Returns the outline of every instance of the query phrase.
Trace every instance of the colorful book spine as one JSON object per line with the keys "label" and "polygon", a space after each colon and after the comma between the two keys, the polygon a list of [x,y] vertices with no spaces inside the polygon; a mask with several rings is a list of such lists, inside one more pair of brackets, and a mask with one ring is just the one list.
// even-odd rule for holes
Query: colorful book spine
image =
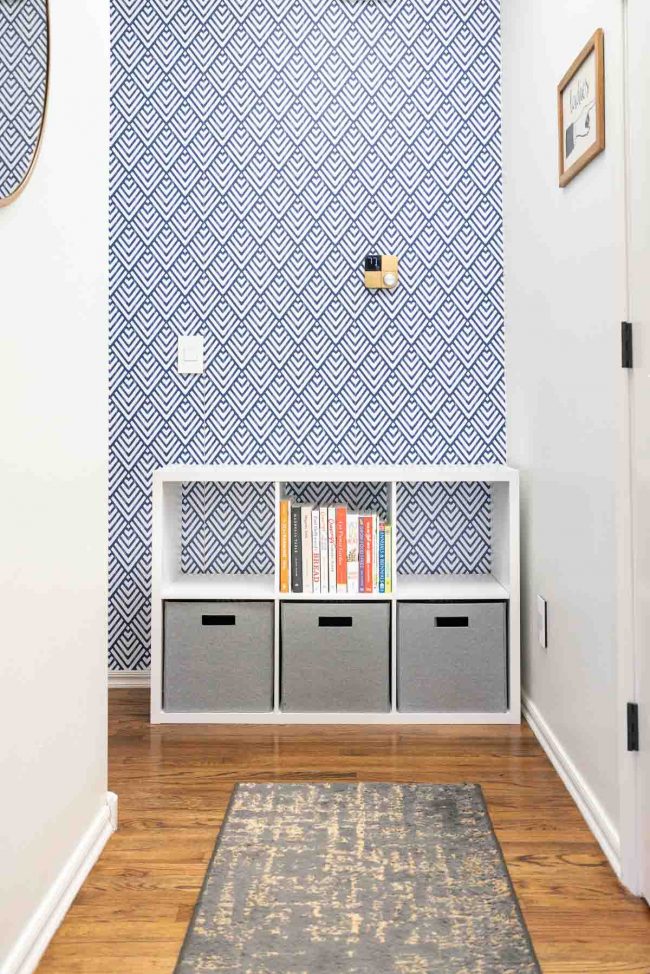
{"label": "colorful book spine", "polygon": [[312,574],[313,570],[312,547],[312,509],[310,505],[301,507],[301,526],[302,548],[302,567],[303,583],[302,592],[310,594],[313,592],[313,578]]}
{"label": "colorful book spine", "polygon": [[348,513],[346,521],[347,557],[347,593],[356,595],[359,591],[359,568],[358,545],[358,524],[359,518],[357,514],[352,514]]}
{"label": "colorful book spine", "polygon": [[336,509],[330,506],[327,511],[328,561],[329,593],[334,595],[337,591],[337,573],[336,550]]}
{"label": "colorful book spine", "polygon": [[392,545],[393,539],[391,525],[386,523],[384,531],[385,535],[385,589],[386,593],[392,593]]}
{"label": "colorful book spine", "polygon": [[358,544],[359,566],[359,578],[358,589],[360,593],[365,593],[365,547],[364,543],[365,523],[365,517],[361,514],[358,518]]}
{"label": "colorful book spine", "polygon": [[364,516],[364,523],[364,592],[369,594],[372,593],[373,557],[373,539],[372,516]]}
{"label": "colorful book spine", "polygon": [[321,594],[329,594],[328,536],[328,509],[322,506],[319,510],[320,559],[320,570]]}
{"label": "colorful book spine", "polygon": [[378,515],[374,514],[372,516],[372,534],[373,538],[372,551],[373,567],[371,592],[375,593],[378,592],[379,573],[378,570],[378,530],[379,520]]}
{"label": "colorful book spine", "polygon": [[311,513],[312,537],[312,586],[314,594],[321,594],[321,574],[320,551],[320,514],[318,508],[314,508]]}
{"label": "colorful book spine", "polygon": [[279,536],[280,548],[280,592],[285,593],[289,593],[290,587],[290,500],[284,499],[280,501],[280,532]]}
{"label": "colorful book spine", "polygon": [[290,559],[291,569],[291,589],[293,593],[298,593],[302,592],[302,538],[301,507],[292,505],[290,513],[291,518],[290,522],[291,526],[291,555]]}
{"label": "colorful book spine", "polygon": [[280,499],[278,536],[279,552],[279,591],[320,595],[349,594],[392,594],[394,583],[393,574],[395,554],[395,540],[393,527],[376,514],[360,514],[348,511],[345,505],[315,507],[311,505],[298,505],[287,498]]}
{"label": "colorful book spine", "polygon": [[337,592],[342,593],[347,593],[347,511],[345,506],[336,506],[336,572]]}

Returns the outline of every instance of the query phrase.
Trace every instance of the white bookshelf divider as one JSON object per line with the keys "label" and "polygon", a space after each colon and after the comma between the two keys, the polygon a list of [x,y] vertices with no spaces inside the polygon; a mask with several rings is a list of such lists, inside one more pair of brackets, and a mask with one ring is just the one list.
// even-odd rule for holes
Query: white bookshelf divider
{"label": "white bookshelf divider", "polygon": [[[151,723],[366,724],[519,724],[520,718],[519,491],[518,470],[504,465],[457,466],[389,465],[340,466],[328,465],[232,465],[192,466],[172,465],[153,471],[152,547]],[[266,600],[275,602],[274,669],[274,710],[262,713],[210,712],[168,712],[163,707],[163,629],[164,603],[168,600]],[[399,713],[396,706],[397,647],[396,642],[396,603],[408,601],[507,601],[508,669],[508,709],[504,712]],[[284,713],[280,708],[280,603],[294,601],[382,601],[391,603],[391,710],[386,713]],[[287,484],[302,483],[383,483],[387,485],[389,523],[393,526],[393,589],[390,594],[324,595],[285,593],[279,592],[279,504]],[[399,537],[398,484],[480,482],[491,487],[492,572],[486,575],[397,575]],[[274,547],[276,571],[273,575],[184,574],[181,570],[181,508],[183,484],[200,483],[274,483],[275,511]]]}

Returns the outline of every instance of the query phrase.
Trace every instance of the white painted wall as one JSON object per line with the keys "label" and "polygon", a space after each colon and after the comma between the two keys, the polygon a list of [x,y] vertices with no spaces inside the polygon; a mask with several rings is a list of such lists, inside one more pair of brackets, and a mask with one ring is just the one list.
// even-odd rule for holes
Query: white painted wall
{"label": "white painted wall", "polygon": [[23,970],[21,959],[37,909],[52,906],[51,894],[86,831],[107,808],[106,679],[107,581],[107,358],[108,4],[94,0],[51,0],[52,56],[49,109],[42,153],[32,181],[18,202],[0,211],[0,325],[2,332],[0,491],[0,626],[0,971]]}
{"label": "white painted wall", "polygon": [[[625,429],[625,380],[620,364],[620,320],[625,317],[622,0],[542,0],[502,0],[503,36],[504,193],[507,373],[509,461],[522,471],[523,591],[522,611],[524,690],[586,796],[616,855],[618,851],[618,752],[620,741],[617,701],[617,546],[618,488],[623,462],[621,444]],[[558,187],[556,84],[597,27],[605,32],[607,148],[563,190]],[[537,592],[548,599],[549,645],[545,651],[537,643],[534,600]]]}

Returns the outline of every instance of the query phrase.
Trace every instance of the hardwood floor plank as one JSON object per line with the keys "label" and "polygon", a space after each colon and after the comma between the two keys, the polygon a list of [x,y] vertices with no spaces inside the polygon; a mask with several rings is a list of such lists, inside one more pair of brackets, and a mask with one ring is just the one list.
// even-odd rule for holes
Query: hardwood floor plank
{"label": "hardwood floor plank", "polygon": [[452,782],[471,781],[481,784],[544,974],[650,974],[650,909],[623,890],[565,788],[528,727],[314,727],[148,726],[148,693],[143,690],[113,690],[110,695],[110,787],[120,795],[120,827],[87,880],[39,966],[39,974],[171,974],[235,781],[303,780]]}

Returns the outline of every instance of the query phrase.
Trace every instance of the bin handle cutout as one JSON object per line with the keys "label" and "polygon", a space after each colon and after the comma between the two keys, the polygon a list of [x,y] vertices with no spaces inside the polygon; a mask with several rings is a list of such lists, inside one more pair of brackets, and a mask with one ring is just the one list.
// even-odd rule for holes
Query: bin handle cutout
{"label": "bin handle cutout", "polygon": [[352,616],[319,616],[319,627],[351,627],[353,623]]}
{"label": "bin handle cutout", "polygon": [[469,627],[469,620],[467,616],[449,616],[447,617],[436,617],[435,622],[436,627]]}
{"label": "bin handle cutout", "polygon": [[236,623],[236,615],[204,615],[202,617],[202,626],[234,626]]}

